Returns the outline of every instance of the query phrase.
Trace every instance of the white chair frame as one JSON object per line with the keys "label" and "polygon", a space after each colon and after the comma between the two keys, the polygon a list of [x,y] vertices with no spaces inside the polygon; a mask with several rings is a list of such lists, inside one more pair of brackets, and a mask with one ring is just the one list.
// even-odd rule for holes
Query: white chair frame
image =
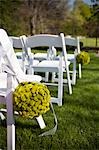
{"label": "white chair frame", "polygon": [[32,54],[30,49],[27,50],[27,52],[24,44],[22,38],[27,38],[25,37],[27,36],[23,35],[19,37],[11,36],[10,37],[11,42],[12,40],[13,47],[17,49],[21,49],[21,51],[20,52],[16,52],[16,56],[19,62],[22,69],[25,73],[28,72],[29,74],[33,74],[33,68],[31,71],[27,69],[30,68],[31,65],[36,65],[40,62],[38,60],[34,60],[34,57],[33,52]]}
{"label": "white chair frame", "polygon": [[[70,37],[66,36],[65,38],[65,42],[66,46],[69,45],[70,46],[74,46],[75,48],[74,54],[68,54],[68,60],[74,63],[73,66],[73,72],[74,72],[72,80],[75,85],[75,79],[76,77],[75,76],[77,72],[74,71],[77,70],[76,65],[76,57],[78,53],[79,55],[80,51],[80,42],[79,37],[75,37],[74,39],[74,37]],[[78,73],[79,78],[81,78],[81,64],[79,64],[78,68],[79,66]]]}
{"label": "white chair frame", "polygon": [[[7,150],[15,150],[15,125],[13,115],[13,106],[12,97],[12,93],[14,89],[18,84],[19,83],[23,81],[28,81],[32,82],[32,81],[36,82],[40,82],[42,78],[40,76],[34,75],[28,75],[24,74],[24,73],[21,68],[16,57],[12,44],[8,37],[8,36],[4,29],[0,29],[0,58],[3,58],[5,63],[4,66],[1,61],[0,64],[3,66],[0,66],[1,73],[0,71],[0,103],[6,104],[7,114]],[[44,128],[45,126],[44,120],[43,120],[42,116],[36,118],[40,126],[40,128]],[[2,113],[0,113],[0,117],[2,118]],[[6,73],[3,72],[5,71]]]}

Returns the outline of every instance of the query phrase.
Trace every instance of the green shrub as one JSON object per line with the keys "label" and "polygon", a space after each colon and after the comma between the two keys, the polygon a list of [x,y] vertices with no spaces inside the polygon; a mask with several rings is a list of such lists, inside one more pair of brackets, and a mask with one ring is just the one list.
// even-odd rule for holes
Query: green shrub
{"label": "green shrub", "polygon": [[42,114],[47,112],[50,108],[49,107],[50,97],[50,93],[46,85],[42,84],[43,83],[27,82],[23,82],[19,84],[13,93],[13,99],[14,105],[14,109],[18,111],[21,116],[32,119],[33,117],[37,117]]}
{"label": "green shrub", "polygon": [[84,51],[81,52],[81,53],[76,56],[77,63],[82,63],[80,64],[85,65],[89,63],[90,61],[90,57],[88,53]]}

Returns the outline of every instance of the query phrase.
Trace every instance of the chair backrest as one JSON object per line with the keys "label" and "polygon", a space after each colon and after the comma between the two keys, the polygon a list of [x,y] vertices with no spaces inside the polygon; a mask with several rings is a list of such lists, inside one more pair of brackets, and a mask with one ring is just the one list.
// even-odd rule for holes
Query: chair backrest
{"label": "chair backrest", "polygon": [[67,55],[65,41],[64,34],[62,33],[59,34],[61,35],[57,35],[45,34],[40,34],[27,37],[25,41],[25,44],[27,48],[43,47],[47,47],[52,48],[52,46],[56,48],[62,48],[62,50],[60,54],[61,56],[64,55],[65,57],[65,61],[67,65]]}
{"label": "chair backrest", "polygon": [[76,49],[76,53],[80,53],[80,44],[79,37],[74,37],[66,36],[65,39],[65,44],[69,46],[74,46]]}
{"label": "chair backrest", "polygon": [[[27,46],[26,48],[24,43],[26,43],[24,41],[26,40],[26,36],[24,35],[23,35],[18,37],[12,36],[10,38],[11,42],[12,40],[13,46],[13,47],[18,49],[22,49],[22,61],[29,61],[31,56],[31,50],[29,47],[27,50]],[[17,54],[18,54],[18,53],[17,52]]]}
{"label": "chair backrest", "polygon": [[12,42],[14,48],[21,49],[23,50],[21,51],[25,54],[23,55],[28,55],[29,51],[26,51],[26,48],[24,44],[23,39],[24,39],[25,41],[26,37],[27,36],[23,35],[18,37],[12,36],[9,37]]}
{"label": "chair backrest", "polygon": [[2,55],[4,60],[6,64],[13,73],[18,77],[18,75],[22,75],[20,76],[24,75],[24,72],[23,72],[17,59],[12,45],[11,41],[8,36],[5,30],[1,29],[0,30],[0,42],[2,49]]}
{"label": "chair backrest", "polygon": [[57,35],[43,34],[38,34],[40,35],[36,35],[27,37],[26,42],[27,47],[35,48],[36,47],[41,47],[39,46],[44,47],[42,46],[49,47],[53,47],[51,46],[58,47],[62,47],[62,44],[61,37]]}
{"label": "chair backrest", "polygon": [[66,46],[64,45],[63,47],[63,43],[64,37],[62,40],[62,36],[64,36],[64,35],[62,32],[60,35],[56,35],[46,34],[40,34],[32,36],[27,37],[25,42],[26,46],[26,47],[30,48],[28,47],[32,48],[39,47],[45,47],[52,48],[52,46],[56,48],[62,48],[62,49],[61,53],[62,51],[64,55],[66,53],[67,54],[66,50]]}
{"label": "chair backrest", "polygon": [[20,39],[20,37],[11,36],[9,37],[12,42],[14,48],[22,49],[23,47],[22,43]]}
{"label": "chair backrest", "polygon": [[19,49],[22,51],[20,52],[16,52],[16,56],[18,60],[23,71],[25,72],[25,64],[27,63],[28,65],[28,59],[29,57],[27,51],[25,49],[24,44],[22,38],[23,37],[25,38],[27,36],[24,35],[22,36],[16,37],[15,36],[11,36],[9,37],[12,43],[14,48]]}

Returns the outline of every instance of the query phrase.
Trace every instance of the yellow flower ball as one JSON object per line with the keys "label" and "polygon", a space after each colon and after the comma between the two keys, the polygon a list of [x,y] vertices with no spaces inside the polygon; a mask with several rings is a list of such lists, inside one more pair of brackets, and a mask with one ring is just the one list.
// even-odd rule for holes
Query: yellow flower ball
{"label": "yellow flower ball", "polygon": [[76,56],[77,63],[81,63],[83,65],[87,65],[90,61],[90,57],[88,53],[84,51],[81,52],[81,53]]}
{"label": "yellow flower ball", "polygon": [[19,113],[20,115],[26,118],[28,118],[33,119],[31,118],[36,117],[43,114],[44,113],[45,113],[50,109],[49,105],[51,96],[50,97],[50,92],[47,87],[47,86],[41,83],[29,82],[23,82],[19,84],[13,93],[13,95],[14,109],[16,109]]}

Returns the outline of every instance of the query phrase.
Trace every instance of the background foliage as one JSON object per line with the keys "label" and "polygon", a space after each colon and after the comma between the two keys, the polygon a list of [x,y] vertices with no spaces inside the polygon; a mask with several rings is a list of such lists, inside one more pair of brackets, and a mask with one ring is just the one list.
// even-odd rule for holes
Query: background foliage
{"label": "background foliage", "polygon": [[65,34],[74,35],[74,36],[79,35],[95,37],[99,37],[99,27],[98,29],[99,23],[99,5],[95,2],[90,6],[83,2],[83,0],[75,0],[73,4],[73,0],[8,0],[0,0],[0,27],[6,29],[10,35],[20,35],[24,34],[29,35],[41,33],[48,33],[59,34],[60,32],[64,32]]}

